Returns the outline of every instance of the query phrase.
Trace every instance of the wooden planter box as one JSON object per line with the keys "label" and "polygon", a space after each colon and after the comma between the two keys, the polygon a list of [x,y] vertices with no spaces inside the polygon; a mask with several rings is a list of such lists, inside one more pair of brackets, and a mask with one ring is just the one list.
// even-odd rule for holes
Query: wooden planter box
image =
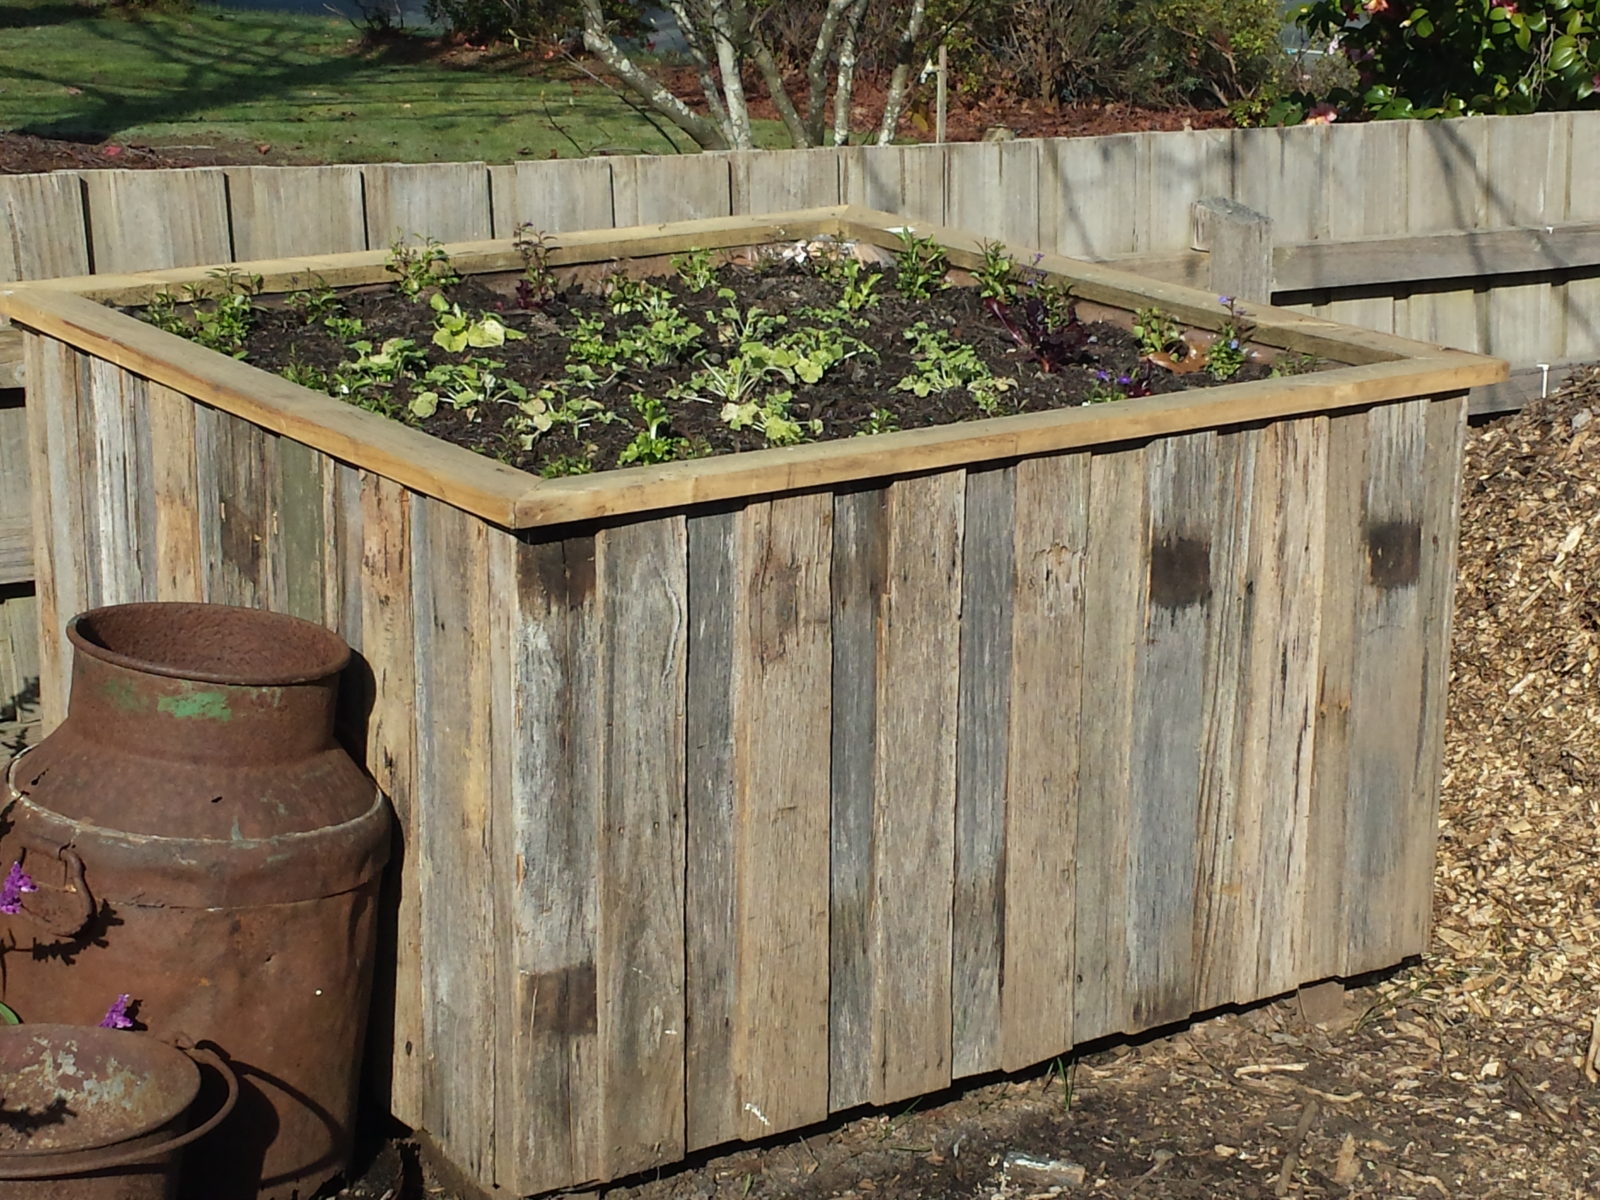
{"label": "wooden planter box", "polygon": [[[392,1002],[392,1108],[478,1183],[522,1194],[622,1176],[718,1143],[791,1130],[853,1106],[901,1101],[981,1072],[1026,1067],[1092,1039],[1392,964],[1426,947],[1466,388],[1505,376],[1501,362],[1263,308],[1256,340],[1351,365],[1310,376],[545,482],[179,340],[97,302],[136,303],[202,269],[10,286],[0,308],[26,330],[48,721],[61,715],[65,617],[96,604],[159,598],[254,604],[326,622],[358,648],[368,671],[361,750],[405,827]],[[848,208],[558,237],[557,264],[834,235],[892,247],[895,218]],[[1155,303],[1192,325],[1216,327],[1215,297],[1046,255],[1084,301],[1126,309]],[[334,285],[383,279],[382,252],[248,265],[281,292],[315,274]],[[516,268],[506,242],[450,247],[467,272]],[[976,262],[976,238],[933,229],[958,265]]]}

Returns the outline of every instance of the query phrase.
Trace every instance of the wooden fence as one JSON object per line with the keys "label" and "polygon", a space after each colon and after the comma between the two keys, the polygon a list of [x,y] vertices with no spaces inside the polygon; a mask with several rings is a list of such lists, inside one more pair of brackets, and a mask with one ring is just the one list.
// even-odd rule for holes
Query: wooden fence
{"label": "wooden fence", "polygon": [[[1347,323],[1498,355],[1519,366],[1600,359],[1600,224],[1600,159],[1600,113],[1573,113],[1441,122],[1118,135],[1098,138],[527,162],[502,166],[473,163],[76,172],[0,177],[0,280],[130,271],[382,246],[401,234],[422,233],[447,241],[508,235],[521,221],[550,232],[853,202],[1077,257],[1123,260],[1166,278],[1200,278],[1204,260],[1194,252],[1190,210],[1197,199],[1222,195],[1272,217],[1277,301]],[[20,352],[0,329],[0,741],[17,737],[9,702],[37,673],[21,435]]]}

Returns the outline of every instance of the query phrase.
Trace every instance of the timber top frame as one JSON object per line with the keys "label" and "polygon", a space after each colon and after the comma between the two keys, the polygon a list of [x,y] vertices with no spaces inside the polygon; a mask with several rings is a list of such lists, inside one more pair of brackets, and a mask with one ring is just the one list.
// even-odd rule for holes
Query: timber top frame
{"label": "timber top frame", "polygon": [[[119,366],[360,467],[366,467],[506,528],[520,529],[783,492],[1310,413],[1352,409],[1409,396],[1454,393],[1509,377],[1505,361],[1351,327],[1265,305],[1250,306],[1253,343],[1348,364],[1319,372],[1079,407],[549,480],[529,474],[157,329],[107,305],[138,306],[165,290],[208,281],[216,267],[196,267],[121,275],[99,275],[6,285],[0,289],[0,312],[36,333],[63,338]],[[894,250],[905,219],[852,205],[564,234],[548,238],[550,266],[569,267],[665,255],[693,248],[720,249],[829,237]],[[1013,247],[1016,258],[1067,284],[1079,300],[1128,311],[1154,304],[1193,327],[1216,330],[1226,316],[1209,293],[1101,265]],[[262,295],[296,290],[315,280],[334,288],[383,282],[388,251],[240,262],[238,271],[263,278]],[[444,247],[460,273],[477,274],[520,270],[523,261],[510,240],[453,243]],[[952,266],[969,270],[980,265],[986,238],[918,221],[912,228],[945,246]]]}

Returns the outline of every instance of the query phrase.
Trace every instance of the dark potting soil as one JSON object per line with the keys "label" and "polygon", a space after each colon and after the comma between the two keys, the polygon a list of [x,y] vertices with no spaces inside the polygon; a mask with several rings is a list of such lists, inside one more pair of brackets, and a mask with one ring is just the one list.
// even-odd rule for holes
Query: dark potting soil
{"label": "dark potting soil", "polygon": [[[1082,362],[1049,372],[1011,336],[973,287],[950,287],[928,299],[907,299],[893,290],[894,266],[883,268],[879,303],[856,314],[863,324],[843,331],[871,348],[835,366],[816,384],[776,382],[761,391],[793,387],[792,416],[804,425],[821,423],[805,440],[839,439],[894,427],[902,430],[1080,405],[1111,389],[1154,394],[1219,383],[1203,370],[1180,374],[1146,362],[1129,330],[1104,322],[1088,323],[1080,335]],[[616,415],[575,430],[557,424],[525,448],[506,423],[517,409],[510,403],[486,403],[464,412],[443,404],[425,420],[403,415],[412,395],[426,386],[402,377],[384,391],[383,405],[423,431],[535,473],[565,473],[581,460],[598,470],[611,469],[646,424],[633,402],[636,394],[661,397],[707,362],[717,364],[739,348],[719,341],[720,311],[730,302],[712,288],[695,293],[674,276],[651,281],[670,289],[682,313],[705,330],[699,340],[705,359],[649,370],[630,367],[592,393]],[[605,322],[607,339],[641,322],[640,313],[616,315],[600,289],[571,287],[533,308],[518,301],[516,277],[477,276],[446,288],[443,295],[471,318],[487,311],[526,338],[452,354],[432,343],[436,316],[426,294],[414,300],[383,284],[343,294],[343,312],[364,322],[361,337],[376,347],[393,336],[411,339],[432,364],[486,358],[498,363],[495,372],[532,388],[561,378],[568,359],[568,337],[581,316]],[[918,396],[895,385],[915,370],[911,343],[902,334],[922,321],[973,347],[994,373],[1015,381],[987,415],[964,387]],[[268,370],[311,367],[331,375],[353,352],[319,323],[308,323],[300,312],[275,301],[256,306],[242,358]],[[811,323],[796,310],[836,306],[841,287],[790,263],[771,260],[750,265],[728,264],[719,269],[717,284],[733,288],[741,311],[755,307],[790,318],[782,334]],[[670,425],[659,432],[687,441],[682,458],[760,449],[770,445],[758,428],[732,429],[721,418],[721,401],[669,400]],[[1264,378],[1271,370],[1260,361],[1249,361],[1228,382]]]}

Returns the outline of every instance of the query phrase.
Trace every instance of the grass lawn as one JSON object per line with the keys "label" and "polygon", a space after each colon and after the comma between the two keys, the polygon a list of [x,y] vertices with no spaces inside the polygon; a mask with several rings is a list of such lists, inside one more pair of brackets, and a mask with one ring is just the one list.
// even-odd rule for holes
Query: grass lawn
{"label": "grass lawn", "polygon": [[[39,136],[183,146],[269,145],[276,161],[499,161],[609,151],[672,153],[668,140],[618,98],[562,63],[531,70],[525,62],[453,67],[434,61],[423,42],[404,39],[363,49],[357,29],[340,18],[203,8],[131,18],[107,14],[63,0],[2,0],[0,12],[0,128]],[[680,150],[694,150],[687,138],[671,130]],[[771,144],[782,144],[781,134],[768,128]]]}

